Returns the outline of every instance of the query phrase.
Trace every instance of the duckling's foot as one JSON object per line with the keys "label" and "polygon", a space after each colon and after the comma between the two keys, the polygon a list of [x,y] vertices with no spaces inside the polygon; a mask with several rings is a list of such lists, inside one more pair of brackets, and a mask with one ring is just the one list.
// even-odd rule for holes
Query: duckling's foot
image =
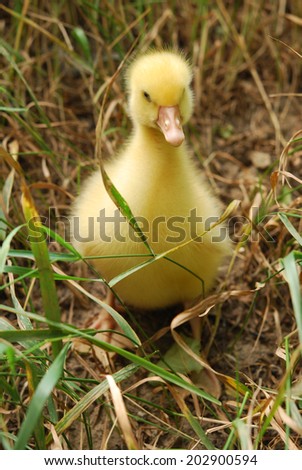
{"label": "duckling's foot", "polygon": [[[209,364],[205,356],[201,355],[201,358],[205,365],[205,366],[200,372],[191,372],[191,378],[194,384],[199,387],[206,391],[215,397],[219,398],[221,394],[221,386],[216,373]],[[202,325],[202,317],[196,316],[190,320],[190,324],[192,331],[192,335],[194,339],[198,341],[199,345],[201,343]]]}
{"label": "duckling's foot", "polygon": [[[124,332],[108,312],[104,309],[102,309],[97,318],[90,327],[97,330],[103,330],[95,335],[95,338],[115,346],[125,349],[133,349],[133,343],[126,337]],[[116,353],[108,353],[113,355]]]}
{"label": "duckling's foot", "polygon": [[[117,347],[124,349],[133,349],[133,344],[125,335],[121,328],[107,311],[103,308],[94,321],[85,327],[101,331],[96,333],[94,337],[99,340]],[[95,355],[103,364],[108,361],[103,360],[106,356],[110,358],[114,356],[115,352],[107,352],[99,347],[90,343],[85,340],[78,339],[74,341],[74,346],[77,351],[81,353],[87,353],[92,350]],[[115,298],[110,290],[104,301],[113,308],[115,308]]]}

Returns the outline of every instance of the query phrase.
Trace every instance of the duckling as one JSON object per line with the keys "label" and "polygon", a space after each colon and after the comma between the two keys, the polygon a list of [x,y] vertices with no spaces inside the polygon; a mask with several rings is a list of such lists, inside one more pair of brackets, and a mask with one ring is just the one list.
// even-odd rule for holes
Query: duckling
{"label": "duckling", "polygon": [[[118,153],[105,167],[110,178],[129,206],[154,253],[158,254],[174,249],[165,258],[161,258],[124,278],[115,287],[115,291],[125,304],[131,307],[154,311],[178,304],[186,304],[206,294],[213,285],[218,269],[229,250],[229,242],[225,228],[218,225],[209,230],[221,215],[220,203],[212,193],[200,170],[192,159],[185,143],[183,127],[191,117],[193,108],[193,94],[191,89],[192,71],[189,63],[181,52],[168,50],[152,50],[139,56],[129,65],[126,75],[129,114],[133,124],[133,130],[128,141]],[[73,207],[73,244],[83,257],[97,257],[91,262],[107,281],[150,258],[150,251],[116,206],[105,189],[100,172],[95,172],[87,180]],[[196,321],[192,324],[194,336],[200,336]]]}

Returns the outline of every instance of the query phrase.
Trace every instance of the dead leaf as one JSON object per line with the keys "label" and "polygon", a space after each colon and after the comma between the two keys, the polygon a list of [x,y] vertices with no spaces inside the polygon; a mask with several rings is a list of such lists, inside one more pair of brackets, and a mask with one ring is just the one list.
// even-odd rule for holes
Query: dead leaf
{"label": "dead leaf", "polygon": [[105,375],[108,382],[110,389],[112,400],[115,410],[116,416],[125,440],[128,450],[137,450],[139,447],[135,437],[133,433],[124,401],[121,391],[117,385],[114,379],[111,375]]}

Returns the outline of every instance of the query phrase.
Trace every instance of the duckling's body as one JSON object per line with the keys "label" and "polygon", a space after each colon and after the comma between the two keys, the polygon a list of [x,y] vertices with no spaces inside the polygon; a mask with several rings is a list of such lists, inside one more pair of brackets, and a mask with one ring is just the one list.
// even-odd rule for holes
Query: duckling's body
{"label": "duckling's body", "polygon": [[[200,171],[190,157],[184,143],[181,125],[190,118],[192,110],[192,95],[190,90],[191,70],[181,55],[174,52],[163,51],[149,53],[134,61],[128,74],[129,106],[134,125],[132,136],[119,155],[105,167],[111,180],[128,204],[139,223],[154,253],[159,254],[175,248],[208,230],[221,214],[220,204],[210,191]],[[204,234],[199,241],[193,241],[166,255],[170,260],[160,259],[135,272],[116,284],[115,289],[122,300],[128,305],[145,309],[157,309],[193,300],[207,291],[212,286],[218,268],[229,249],[229,244],[225,229],[219,226]],[[74,222],[73,227],[75,248],[84,256],[105,256],[92,261],[95,267],[107,281],[136,265],[150,259],[148,249],[121,214],[107,193],[102,181],[101,173],[97,172],[88,178],[73,208]],[[130,255],[145,255],[139,257]]]}

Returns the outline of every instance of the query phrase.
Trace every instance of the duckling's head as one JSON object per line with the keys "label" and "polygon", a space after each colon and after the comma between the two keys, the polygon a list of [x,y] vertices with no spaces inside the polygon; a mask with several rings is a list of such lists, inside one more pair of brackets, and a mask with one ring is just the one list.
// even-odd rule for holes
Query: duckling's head
{"label": "duckling's head", "polygon": [[135,124],[155,128],[162,132],[167,142],[174,146],[178,146],[184,141],[184,134],[181,126],[188,121],[192,113],[193,97],[190,85],[192,78],[192,72],[188,63],[181,53],[162,50],[164,51],[151,51],[138,57],[129,67],[126,79],[129,96],[129,114]]}

